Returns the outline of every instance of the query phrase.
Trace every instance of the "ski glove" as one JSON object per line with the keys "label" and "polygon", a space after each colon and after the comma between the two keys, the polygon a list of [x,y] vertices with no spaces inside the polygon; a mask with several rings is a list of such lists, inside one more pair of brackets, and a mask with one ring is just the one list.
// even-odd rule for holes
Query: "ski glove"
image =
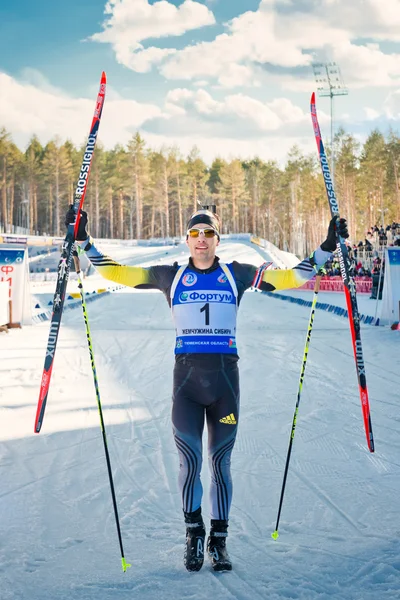
{"label": "ski glove", "polygon": [[[87,227],[88,221],[87,213],[81,209],[80,214],[80,219],[77,233],[76,238],[77,241],[84,241],[88,239],[89,235],[87,231]],[[75,214],[74,209],[72,204],[70,207],[66,214],[65,219],[65,224],[68,228],[68,226],[75,221]]]}
{"label": "ski glove", "polygon": [[336,234],[338,233],[340,237],[345,238],[349,238],[349,233],[347,227],[347,223],[346,219],[335,216],[331,220],[329,224],[327,237],[325,241],[320,246],[322,250],[330,252],[334,252],[336,249]]}

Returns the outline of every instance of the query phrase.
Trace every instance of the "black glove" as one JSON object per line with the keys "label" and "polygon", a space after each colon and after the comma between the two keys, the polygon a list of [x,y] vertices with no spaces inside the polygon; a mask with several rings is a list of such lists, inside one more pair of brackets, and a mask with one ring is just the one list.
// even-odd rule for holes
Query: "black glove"
{"label": "black glove", "polygon": [[327,238],[320,246],[322,250],[330,252],[334,252],[336,248],[336,231],[340,237],[345,238],[345,239],[349,237],[349,233],[347,227],[347,221],[343,218],[333,217],[329,224]]}
{"label": "black glove", "polygon": [[[80,219],[77,233],[76,238],[77,241],[82,241],[86,240],[89,236],[87,229],[88,220],[87,213],[81,209],[80,214]],[[72,204],[66,214],[65,219],[65,223],[66,227],[75,221],[75,214],[74,209]]]}

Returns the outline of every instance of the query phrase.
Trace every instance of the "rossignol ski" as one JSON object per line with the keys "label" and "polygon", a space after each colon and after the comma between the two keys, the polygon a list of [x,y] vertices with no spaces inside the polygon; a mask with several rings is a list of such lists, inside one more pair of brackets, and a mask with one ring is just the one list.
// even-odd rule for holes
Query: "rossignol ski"
{"label": "rossignol ski", "polygon": [[[367,386],[360,331],[360,321],[356,293],[356,287],[354,279],[350,271],[350,261],[346,245],[344,239],[337,235],[337,254],[339,261],[340,270],[343,282],[350,328],[357,373],[359,388],[364,424],[369,451],[374,453],[374,441],[372,429]],[[339,217],[339,209],[330,172],[329,165],[322,140],[320,129],[318,121],[315,102],[315,92],[311,97],[311,103],[310,108],[315,137],[318,149],[320,162],[330,209],[331,215]]]}
{"label": "rossignol ski", "polygon": [[73,250],[80,219],[80,213],[85,197],[91,164],[99,127],[106,91],[106,75],[103,71],[101,78],[100,86],[93,118],[84,154],[74,198],[73,206],[76,216],[75,223],[71,223],[68,227],[67,234],[63,243],[61,256],[58,267],[56,288],[53,300],[53,310],[50,325],[50,329],[41,384],[34,429],[35,433],[39,433],[42,426],[49,388],[60,325],[71,264]]}

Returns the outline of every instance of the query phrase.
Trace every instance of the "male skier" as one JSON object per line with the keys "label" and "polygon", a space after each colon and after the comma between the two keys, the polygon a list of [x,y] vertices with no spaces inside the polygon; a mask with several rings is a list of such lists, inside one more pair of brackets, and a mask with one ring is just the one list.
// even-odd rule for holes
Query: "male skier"
{"label": "male skier", "polygon": [[[211,211],[199,210],[188,220],[186,240],[190,253],[189,263],[182,265],[143,267],[122,265],[102,253],[87,232],[87,214],[82,210],[77,239],[94,266],[105,278],[120,284],[140,289],[157,289],[163,292],[172,310],[176,333],[172,415],[173,433],[180,460],[178,479],[186,528],[184,563],[188,571],[200,571],[204,559],[205,527],[201,512],[202,488],[200,477],[202,458],[202,437],[205,419],[208,427],[208,456],[211,474],[210,498],[211,512],[211,525],[206,548],[214,571],[232,570],[232,565],[226,547],[229,514],[232,497],[232,483],[230,469],[231,455],[236,436],[239,416],[239,376],[237,362],[239,358],[236,343],[236,320],[238,306],[245,291],[252,286],[263,291],[281,290],[299,287],[312,278],[331,256],[336,247],[336,229],[343,238],[348,238],[346,219],[332,219],[329,226],[327,238],[319,248],[295,267],[288,270],[267,270],[266,265],[259,268],[234,261],[228,264],[221,263],[216,253],[220,240],[219,218]],[[66,215],[66,225],[76,220],[72,207]]]}

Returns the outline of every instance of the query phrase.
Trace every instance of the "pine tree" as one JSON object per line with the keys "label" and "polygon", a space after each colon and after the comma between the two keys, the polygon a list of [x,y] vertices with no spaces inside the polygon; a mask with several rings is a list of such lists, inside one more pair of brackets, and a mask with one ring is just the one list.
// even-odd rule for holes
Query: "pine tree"
{"label": "pine tree", "polygon": [[[23,155],[12,141],[8,132],[3,127],[0,131],[0,195],[1,199],[0,206],[0,226],[6,231],[12,231],[14,223],[22,225],[19,221],[18,216],[19,211],[15,209],[16,188],[18,189],[17,179],[21,177],[21,167],[23,159]],[[21,201],[19,197],[19,205],[22,206]]]}
{"label": "pine tree", "polygon": [[190,196],[191,196],[193,212],[196,212],[199,208],[202,203],[203,205],[206,196],[205,189],[207,178],[208,180],[207,168],[204,162],[201,158],[198,148],[194,146],[189,154],[187,161],[187,171],[190,188]]}
{"label": "pine tree", "polygon": [[370,225],[378,224],[382,225],[384,221],[384,211],[385,207],[384,194],[384,185],[386,176],[387,164],[387,157],[385,141],[383,136],[378,130],[374,130],[368,137],[363,147],[360,159],[360,177],[363,188],[367,192],[369,200],[368,205],[368,214]]}
{"label": "pine tree", "polygon": [[106,175],[105,180],[107,189],[106,196],[106,220],[108,235],[112,238],[124,239],[128,234],[128,230],[125,226],[125,196],[130,191],[129,178],[129,155],[121,145],[116,145],[114,149],[108,152],[105,164]]}
{"label": "pine tree", "polygon": [[220,187],[220,193],[225,200],[229,203],[230,214],[229,218],[230,230],[236,234],[239,230],[239,210],[244,214],[244,228],[247,229],[246,217],[247,215],[247,203],[248,195],[244,170],[240,160],[234,158],[230,163],[226,163],[222,166],[219,174],[221,182]]}
{"label": "pine tree", "polygon": [[149,184],[149,160],[145,142],[138,132],[132,138],[128,144],[128,149],[130,164],[130,197],[131,201],[130,210],[130,237],[134,238],[133,225],[133,219],[134,213],[136,220],[136,239],[141,239],[143,235],[143,199],[145,194],[145,190]]}
{"label": "pine tree", "polygon": [[38,218],[38,197],[39,185],[41,174],[41,164],[43,153],[43,149],[37,137],[33,136],[31,139],[25,154],[25,161],[26,181],[25,186],[28,201],[29,229],[31,233],[36,233],[39,227]]}
{"label": "pine tree", "polygon": [[[356,203],[356,194],[358,182],[358,162],[359,144],[352,135],[346,133],[341,127],[335,135],[335,189],[339,200],[340,212],[347,217],[350,235],[350,239],[355,240],[361,233],[357,225],[357,220],[361,219],[365,210],[360,199]],[[361,228],[365,231],[365,223]],[[355,212],[358,211],[358,216]]]}
{"label": "pine tree", "polygon": [[389,207],[389,219],[398,223],[400,222],[400,137],[392,129],[389,133],[388,140],[386,145],[387,149],[387,184],[389,199],[388,205]]}
{"label": "pine tree", "polygon": [[185,162],[182,158],[177,147],[169,148],[168,161],[168,167],[170,175],[169,190],[170,194],[170,198],[175,207],[175,224],[174,229],[175,235],[181,237],[185,234],[184,227],[185,219],[187,208],[190,202],[188,192],[188,179],[187,166]]}
{"label": "pine tree", "polygon": [[48,202],[42,202],[41,208],[45,216],[43,220],[48,226],[47,230],[52,232],[59,237],[64,230],[64,213],[69,203],[69,183],[72,177],[72,163],[67,149],[61,145],[59,138],[49,142],[44,149],[42,158],[41,171],[44,180],[48,187]]}

